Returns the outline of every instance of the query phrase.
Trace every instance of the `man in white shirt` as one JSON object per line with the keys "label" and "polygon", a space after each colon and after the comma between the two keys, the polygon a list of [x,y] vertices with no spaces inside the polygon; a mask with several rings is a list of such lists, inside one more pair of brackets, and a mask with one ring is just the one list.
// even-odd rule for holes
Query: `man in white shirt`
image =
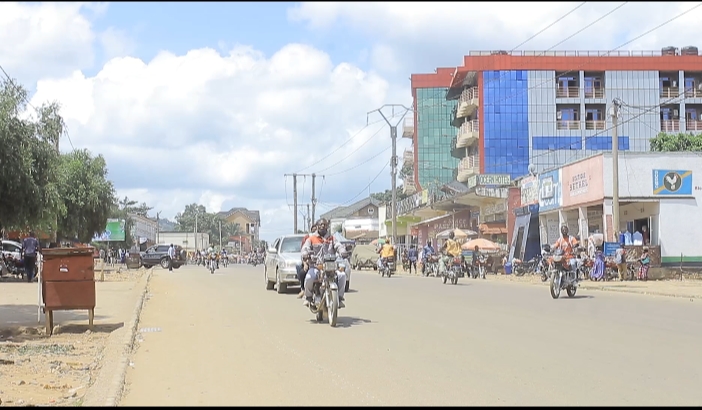
{"label": "man in white shirt", "polygon": [[170,244],[170,246],[168,250],[169,266],[169,271],[173,271],[173,261],[175,258],[175,249],[173,244]]}

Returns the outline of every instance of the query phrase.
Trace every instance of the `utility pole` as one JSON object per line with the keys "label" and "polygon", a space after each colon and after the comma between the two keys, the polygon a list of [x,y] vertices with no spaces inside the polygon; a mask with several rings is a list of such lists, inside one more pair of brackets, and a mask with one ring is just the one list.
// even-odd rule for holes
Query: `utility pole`
{"label": "utility pole", "polygon": [[163,211],[158,211],[156,217],[157,226],[156,229],[156,243],[157,245],[160,244],[160,213]]}
{"label": "utility pole", "polygon": [[294,204],[294,234],[298,234],[298,202],[297,181],[297,174],[293,173],[292,175],[293,179],[293,183],[294,187],[293,186]]}
{"label": "utility pole", "polygon": [[[391,165],[391,188],[392,198],[391,202],[392,242],[394,246],[396,244],[397,234],[397,167],[398,163],[397,154],[397,129],[399,125],[403,120],[406,115],[411,109],[401,104],[386,104],[375,110],[368,112],[367,117],[367,124],[368,122],[368,117],[371,113],[378,112],[386,122],[390,128],[390,135],[392,143],[392,150],[390,163]],[[391,119],[396,117],[396,108],[404,110],[398,121],[394,124],[390,122]],[[389,120],[383,113],[382,110],[387,107],[392,107],[392,114]]]}
{"label": "utility pole", "polygon": [[614,241],[619,242],[619,231],[620,227],[619,222],[619,170],[618,156],[619,154],[618,145],[618,120],[620,104],[622,102],[616,97],[613,101],[611,112],[612,120],[612,155],[613,179],[612,216],[614,237]]}
{"label": "utility pole", "polygon": [[195,243],[197,249],[197,239],[199,235],[198,234],[198,213],[196,213],[195,216],[194,232],[195,236]]}
{"label": "utility pole", "polygon": [[[311,217],[310,208],[310,204],[307,204],[307,212],[306,225],[306,229],[308,232],[311,227],[312,222],[310,221],[314,218]],[[314,209],[314,207],[312,204],[312,209]]]}
{"label": "utility pole", "polygon": [[307,218],[303,218],[303,224],[305,223],[305,219],[310,219],[310,215],[313,222],[315,217],[316,207],[318,199],[315,191],[316,185],[315,181],[318,176],[324,178],[324,175],[310,174],[300,174],[295,173],[291,174],[284,174],[285,177],[292,176],[293,180],[293,192],[294,200],[293,198],[294,218],[294,233],[298,233],[298,213],[300,206],[304,206],[304,204],[299,204],[298,200],[297,177],[311,177],[312,180],[311,214],[308,208]]}
{"label": "utility pole", "polygon": [[[316,202],[315,191],[315,183],[316,175],[314,172],[311,176],[312,180],[312,184],[311,205],[311,214],[308,208],[308,215],[312,216],[309,218],[313,222],[315,219]],[[312,222],[308,223],[308,228],[311,227],[311,223]]]}
{"label": "utility pole", "polygon": [[[58,244],[58,239],[57,235],[58,229],[58,213],[54,215],[54,231],[52,237],[53,241],[56,245],[56,246],[60,247],[60,244]],[[59,150],[60,142],[60,137],[59,135],[56,139],[55,144],[55,148],[58,155],[60,155],[60,148]]]}
{"label": "utility pole", "polygon": [[219,224],[219,239],[220,251],[223,247],[222,242],[222,223],[220,219]]}

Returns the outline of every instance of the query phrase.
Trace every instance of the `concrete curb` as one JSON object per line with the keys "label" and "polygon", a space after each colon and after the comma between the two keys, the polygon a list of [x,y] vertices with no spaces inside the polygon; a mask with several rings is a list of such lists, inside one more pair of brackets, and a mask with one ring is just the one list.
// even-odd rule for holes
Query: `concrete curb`
{"label": "concrete curb", "polygon": [[615,292],[635,294],[654,296],[670,297],[677,298],[702,299],[702,296],[696,295],[688,295],[676,294],[653,291],[640,291],[624,288],[610,287],[606,288],[590,287],[586,287],[580,286],[581,289],[586,290],[591,290],[609,292]]}
{"label": "concrete curb", "polygon": [[[83,406],[93,406],[116,407],[120,400],[123,392],[124,384],[129,366],[130,357],[136,336],[141,312],[145,302],[149,284],[153,273],[153,267],[148,272],[139,296],[129,322],[125,324],[126,331],[122,340],[115,342],[120,351],[121,357],[117,363],[117,367],[114,371],[111,381],[106,385],[107,394],[101,397],[88,397],[88,392],[86,392],[85,400]],[[103,376],[100,373],[98,377]]]}

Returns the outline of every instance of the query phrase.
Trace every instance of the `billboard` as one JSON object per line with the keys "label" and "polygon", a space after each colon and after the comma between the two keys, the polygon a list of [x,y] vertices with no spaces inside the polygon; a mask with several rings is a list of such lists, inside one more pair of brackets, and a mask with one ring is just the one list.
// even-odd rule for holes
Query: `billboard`
{"label": "billboard", "polygon": [[686,170],[653,170],[653,195],[692,195],[693,186],[692,181],[692,171]]}
{"label": "billboard", "polygon": [[521,206],[531,205],[539,203],[539,179],[535,176],[524,177],[520,182],[520,190]]}
{"label": "billboard", "polygon": [[603,156],[596,156],[589,159],[580,161],[564,167],[561,170],[562,192],[562,206],[567,207],[602,201],[604,197]]}
{"label": "billboard", "polygon": [[539,211],[543,212],[560,208],[562,205],[562,195],[560,174],[561,170],[560,169],[544,173],[539,175]]}
{"label": "billboard", "polygon": [[125,221],[118,219],[108,219],[107,221],[105,230],[101,233],[94,236],[92,240],[94,242],[120,242],[125,241],[126,236],[125,231]]}

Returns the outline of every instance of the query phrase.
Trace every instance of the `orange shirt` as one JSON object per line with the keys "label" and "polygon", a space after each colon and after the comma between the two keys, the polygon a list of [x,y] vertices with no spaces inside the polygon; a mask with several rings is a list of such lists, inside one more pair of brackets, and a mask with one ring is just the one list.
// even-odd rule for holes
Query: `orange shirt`
{"label": "orange shirt", "polygon": [[574,249],[578,246],[578,242],[576,238],[569,235],[567,239],[561,236],[554,245],[554,248],[561,249],[566,257],[571,257],[575,254]]}

